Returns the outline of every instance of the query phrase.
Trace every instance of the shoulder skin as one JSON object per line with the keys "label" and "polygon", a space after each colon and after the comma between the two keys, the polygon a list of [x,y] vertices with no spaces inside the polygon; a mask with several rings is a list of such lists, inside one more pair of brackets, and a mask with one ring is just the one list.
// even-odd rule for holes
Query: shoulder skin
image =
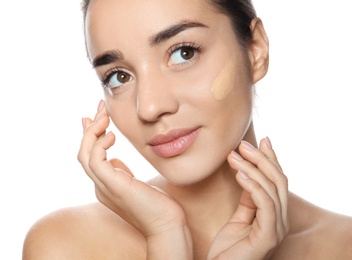
{"label": "shoulder skin", "polygon": [[332,260],[330,259],[339,260],[352,259],[352,218],[347,216],[342,215],[331,212],[318,207],[304,200],[293,194],[291,194],[289,211],[291,227],[288,235],[283,242],[274,259],[283,259],[287,260],[294,259],[307,259]]}
{"label": "shoulder skin", "polygon": [[78,207],[63,209],[52,213],[46,216],[33,225],[26,237],[23,248],[23,260],[45,260],[49,259],[53,260],[58,259],[62,260],[67,259],[83,260],[107,259],[146,259],[146,243],[144,237],[135,229],[103,205],[97,203]]}

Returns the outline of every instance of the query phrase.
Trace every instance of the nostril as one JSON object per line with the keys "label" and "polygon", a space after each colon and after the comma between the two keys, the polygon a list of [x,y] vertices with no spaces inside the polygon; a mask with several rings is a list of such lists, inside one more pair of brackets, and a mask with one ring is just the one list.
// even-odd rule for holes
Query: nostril
{"label": "nostril", "polygon": [[136,104],[137,114],[140,120],[147,122],[155,122],[167,115],[175,114],[178,110],[178,102],[172,94],[168,94],[165,92],[160,94],[152,93],[148,95],[146,93],[138,98]]}

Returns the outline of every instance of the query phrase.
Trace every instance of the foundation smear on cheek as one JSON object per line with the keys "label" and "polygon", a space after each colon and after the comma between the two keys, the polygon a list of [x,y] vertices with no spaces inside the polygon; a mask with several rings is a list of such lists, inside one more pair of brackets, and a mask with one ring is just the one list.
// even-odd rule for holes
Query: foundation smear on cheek
{"label": "foundation smear on cheek", "polygon": [[211,89],[214,96],[217,100],[221,100],[225,98],[231,91],[235,84],[234,67],[234,62],[230,61],[222,70],[215,79],[212,85],[212,89]]}

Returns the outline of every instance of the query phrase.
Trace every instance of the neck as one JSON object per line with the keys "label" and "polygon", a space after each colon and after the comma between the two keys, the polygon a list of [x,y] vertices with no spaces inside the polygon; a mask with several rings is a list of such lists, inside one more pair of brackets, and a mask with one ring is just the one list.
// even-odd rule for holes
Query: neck
{"label": "neck", "polygon": [[[160,175],[149,184],[159,187],[168,194],[182,206],[186,214],[189,226],[191,230],[193,239],[197,244],[194,249],[204,253],[204,248],[208,248],[216,235],[219,231],[229,220],[237,208],[242,190],[236,180],[236,171],[230,167],[226,160],[219,169],[207,178],[197,183],[187,186],[180,186],[174,185],[166,180]],[[252,123],[244,139],[256,146],[255,135],[254,137],[253,126]]]}
{"label": "neck", "polygon": [[191,217],[194,215],[199,217],[199,212],[211,214],[222,215],[228,211],[232,212],[237,205],[238,198],[241,190],[235,178],[236,173],[226,162],[218,171],[206,179],[198,183],[188,186],[177,186],[167,183],[165,187],[168,193],[178,201],[185,210],[188,216]]}
{"label": "neck", "polygon": [[226,162],[218,171],[206,179],[198,183],[187,186],[176,186],[159,177],[157,183],[152,184],[161,188],[182,206],[187,217],[187,221],[193,238],[194,253],[197,259],[204,259],[210,245],[219,231],[230,219],[237,207],[242,190],[235,179],[236,171],[232,169]]}
{"label": "neck", "polygon": [[[236,171],[230,167],[226,160],[220,168],[206,179],[188,186],[180,186],[174,185],[166,180],[160,175],[149,184],[159,187],[176,200],[183,208],[191,225],[193,221],[194,225],[201,224],[202,220],[206,221],[206,226],[210,228],[214,227],[218,232],[218,226],[226,223],[235,211],[238,205],[240,196],[242,189],[238,184],[236,180]],[[254,132],[253,121],[249,127],[243,139],[257,146]]]}

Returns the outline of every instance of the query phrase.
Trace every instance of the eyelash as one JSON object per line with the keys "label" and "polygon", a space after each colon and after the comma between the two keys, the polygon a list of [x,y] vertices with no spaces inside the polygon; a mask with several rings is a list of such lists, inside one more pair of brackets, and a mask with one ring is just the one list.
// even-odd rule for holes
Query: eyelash
{"label": "eyelash", "polygon": [[[171,57],[171,55],[179,50],[180,50],[185,47],[190,48],[197,53],[201,53],[203,51],[204,47],[204,46],[195,43],[187,42],[184,42],[177,44],[173,46],[169,49],[167,53],[168,53],[168,57]],[[179,66],[186,65],[183,63],[179,64],[177,65]]]}
{"label": "eyelash", "polygon": [[[168,57],[171,57],[172,54],[181,49],[186,47],[192,49],[197,53],[203,52],[204,46],[197,44],[189,42],[182,42],[184,43],[180,43],[173,46],[167,51],[168,55]],[[129,74],[123,70],[119,68],[115,68],[110,70],[104,75],[104,77],[101,81],[101,86],[105,88],[109,86],[109,82],[111,78],[115,73],[119,72]],[[186,64],[182,63],[180,64],[175,65],[177,66],[181,66]]]}
{"label": "eyelash", "polygon": [[115,68],[110,70],[109,70],[104,76],[102,80],[101,79],[101,84],[103,88],[107,88],[109,86],[109,82],[111,78],[114,74],[119,72],[121,73],[125,73],[130,74],[126,72],[119,68]]}
{"label": "eyelash", "polygon": [[194,49],[195,51],[199,51],[200,52],[203,48],[203,46],[193,43],[189,42],[188,42],[182,42],[184,43],[180,43],[173,46],[168,50],[168,54],[170,55],[182,48],[187,47]]}

